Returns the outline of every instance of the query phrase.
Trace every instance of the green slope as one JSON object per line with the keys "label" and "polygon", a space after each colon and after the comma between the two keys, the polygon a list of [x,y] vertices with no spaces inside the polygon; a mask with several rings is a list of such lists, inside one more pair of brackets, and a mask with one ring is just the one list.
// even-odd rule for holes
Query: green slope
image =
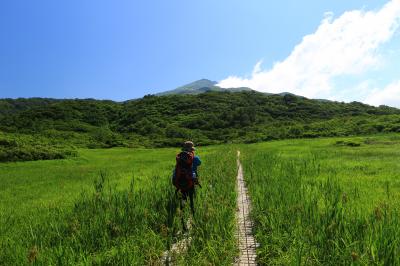
{"label": "green slope", "polygon": [[0,146],[5,152],[11,145],[18,146],[22,143],[37,143],[49,146],[71,145],[81,147],[147,146],[152,147],[175,146],[185,139],[192,139],[201,145],[232,142],[254,142],[274,139],[355,135],[388,132],[400,132],[400,110],[385,106],[375,107],[356,102],[347,103],[313,100],[288,94],[284,95],[268,95],[252,91],[250,92],[208,92],[195,95],[186,95],[176,94],[164,96],[146,96],[140,99],[123,102],[103,101],[91,99],[58,100],[50,99],[0,99]]}

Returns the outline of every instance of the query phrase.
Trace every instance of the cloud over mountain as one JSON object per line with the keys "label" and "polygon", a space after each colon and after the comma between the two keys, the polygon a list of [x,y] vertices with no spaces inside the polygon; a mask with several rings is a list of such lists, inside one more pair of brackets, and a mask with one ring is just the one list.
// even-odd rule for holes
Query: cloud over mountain
{"label": "cloud over mountain", "polygon": [[[391,40],[399,27],[400,17],[400,0],[392,0],[378,10],[371,11],[357,10],[345,12],[339,18],[334,18],[332,13],[327,13],[316,31],[312,34],[304,36],[301,42],[295,47],[287,58],[282,61],[275,63],[271,69],[262,69],[261,61],[256,64],[250,77],[231,76],[219,82],[218,87],[248,87],[260,91],[276,93],[286,91],[312,98],[335,98],[336,90],[334,82],[335,78],[345,78],[349,76],[359,76],[369,71],[376,71],[384,64],[383,55],[381,49],[383,45]],[[385,89],[391,90],[392,86]],[[374,101],[369,100],[372,104]]]}

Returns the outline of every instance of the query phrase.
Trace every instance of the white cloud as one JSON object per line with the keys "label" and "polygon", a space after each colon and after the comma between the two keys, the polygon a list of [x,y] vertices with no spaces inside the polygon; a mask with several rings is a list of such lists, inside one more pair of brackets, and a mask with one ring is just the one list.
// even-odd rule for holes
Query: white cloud
{"label": "white cloud", "polygon": [[258,63],[257,61],[257,64],[254,66],[252,74],[253,74],[253,76],[261,72],[262,71],[261,66],[263,61],[261,59]]}
{"label": "white cloud", "polygon": [[382,105],[386,105],[400,108],[400,80],[399,80],[390,84],[386,87],[383,89],[376,89],[371,92],[365,99],[364,102],[373,105],[377,106]]}
{"label": "white cloud", "polygon": [[275,63],[271,69],[261,70],[261,61],[256,64],[250,78],[244,78],[236,76],[231,76],[219,82],[218,86],[226,88],[231,87],[249,87],[256,90],[275,93],[286,91],[312,98],[332,98],[334,90],[333,78],[349,75],[360,75],[368,71],[379,68],[383,61],[378,49],[392,38],[399,26],[400,18],[400,0],[391,0],[378,11],[368,11],[358,10],[346,12],[334,20],[331,12],[324,13],[324,18],[315,33],[305,36],[285,60]]}

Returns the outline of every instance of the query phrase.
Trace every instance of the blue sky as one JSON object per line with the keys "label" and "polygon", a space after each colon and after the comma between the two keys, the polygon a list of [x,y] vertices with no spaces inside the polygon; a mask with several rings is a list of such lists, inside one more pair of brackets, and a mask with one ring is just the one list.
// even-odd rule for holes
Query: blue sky
{"label": "blue sky", "polygon": [[[48,0],[28,1],[15,0],[0,2],[0,98],[13,97],[92,98],[122,100],[140,97],[146,94],[165,91],[201,78],[207,78],[231,86],[247,85],[261,91],[289,91],[312,98],[326,98],[345,101],[356,100],[378,105],[387,102],[387,94],[395,93],[397,98],[390,97],[389,105],[400,105],[400,78],[399,33],[393,24],[398,23],[398,0],[386,1],[293,1],[234,0],[224,1],[118,1],[86,0],[52,1]],[[333,48],[326,50],[320,48],[325,29],[344,31],[360,21],[368,26],[368,18],[382,11],[389,4],[393,4],[386,9],[393,10],[391,22],[381,22],[394,31],[377,40],[362,39],[377,45],[348,63],[360,68],[357,73],[351,73],[348,67],[342,71],[328,62],[338,57],[332,53],[325,64],[314,62],[320,55],[304,56],[304,51],[314,47],[316,51],[327,54],[338,51]],[[346,11],[362,13],[336,26]],[[303,36],[311,36],[312,46],[307,46]],[[311,60],[306,64],[294,56]],[[291,73],[292,68],[309,70]],[[377,36],[377,32],[367,33],[362,35]],[[282,66],[281,72],[275,70],[277,64]],[[370,56],[372,61],[361,62]],[[326,70],[333,72],[326,78]],[[281,79],[292,81],[281,83]],[[328,36],[336,36],[334,31]],[[316,64],[314,69],[309,64]]]}

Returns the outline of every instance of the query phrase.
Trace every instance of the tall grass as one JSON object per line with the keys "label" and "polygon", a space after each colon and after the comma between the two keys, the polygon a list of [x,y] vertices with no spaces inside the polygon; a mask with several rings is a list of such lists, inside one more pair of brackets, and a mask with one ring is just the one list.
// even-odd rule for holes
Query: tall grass
{"label": "tall grass", "polygon": [[293,154],[289,157],[284,157],[276,151],[258,149],[254,147],[244,148],[243,156],[244,174],[248,184],[253,206],[252,215],[255,221],[255,234],[260,246],[257,252],[258,256],[258,262],[263,265],[348,265],[355,264],[400,265],[400,219],[398,210],[390,200],[390,195],[371,212],[361,209],[355,203],[359,197],[359,192],[357,188],[350,190],[343,185],[336,175],[335,167],[340,169],[340,165],[331,166],[329,174],[323,178],[320,177],[321,173],[320,153]]}
{"label": "tall grass", "polygon": [[235,189],[237,168],[236,167],[236,150],[232,147],[218,147],[218,149],[208,156],[204,157],[201,175],[202,188],[198,189],[196,201],[197,209],[191,234],[193,238],[192,243],[187,253],[177,261],[182,265],[231,265],[238,252],[235,235],[236,223],[236,198],[237,194]]}
{"label": "tall grass", "polygon": [[3,246],[3,254],[0,260],[6,264],[23,264],[27,262],[34,262],[41,265],[74,265],[82,263],[89,263],[107,265],[142,265],[156,261],[165,248],[166,236],[163,232],[165,226],[166,214],[165,203],[170,195],[169,187],[165,177],[154,177],[154,186],[150,189],[135,188],[134,178],[129,189],[120,191],[107,184],[104,174],[96,181],[93,193],[82,193],[81,197],[76,201],[72,209],[52,209],[45,218],[38,221],[30,226],[23,236],[23,244],[19,248],[27,248],[26,252],[19,252]]}
{"label": "tall grass", "polygon": [[[45,210],[37,217],[25,217],[25,223],[8,218],[2,214],[0,218],[0,240],[0,265],[23,265],[28,263],[39,265],[156,265],[162,263],[163,253],[175,242],[182,238],[182,217],[185,221],[190,216],[188,207],[182,213],[178,207],[175,191],[170,180],[171,169],[160,171],[158,175],[132,177],[130,185],[122,189],[114,182],[109,182],[111,176],[102,171],[90,191],[84,191],[74,202],[72,206],[51,207]],[[237,252],[234,235],[235,223],[235,176],[236,170],[234,153],[228,149],[209,148],[204,151],[203,164],[200,171],[201,189],[197,189],[197,195],[195,200],[196,212],[190,234],[193,240],[187,252],[175,255],[176,263],[183,265],[228,265],[232,263]],[[141,167],[157,167],[157,162],[151,165],[145,164]],[[24,225],[13,229],[13,224]]]}

